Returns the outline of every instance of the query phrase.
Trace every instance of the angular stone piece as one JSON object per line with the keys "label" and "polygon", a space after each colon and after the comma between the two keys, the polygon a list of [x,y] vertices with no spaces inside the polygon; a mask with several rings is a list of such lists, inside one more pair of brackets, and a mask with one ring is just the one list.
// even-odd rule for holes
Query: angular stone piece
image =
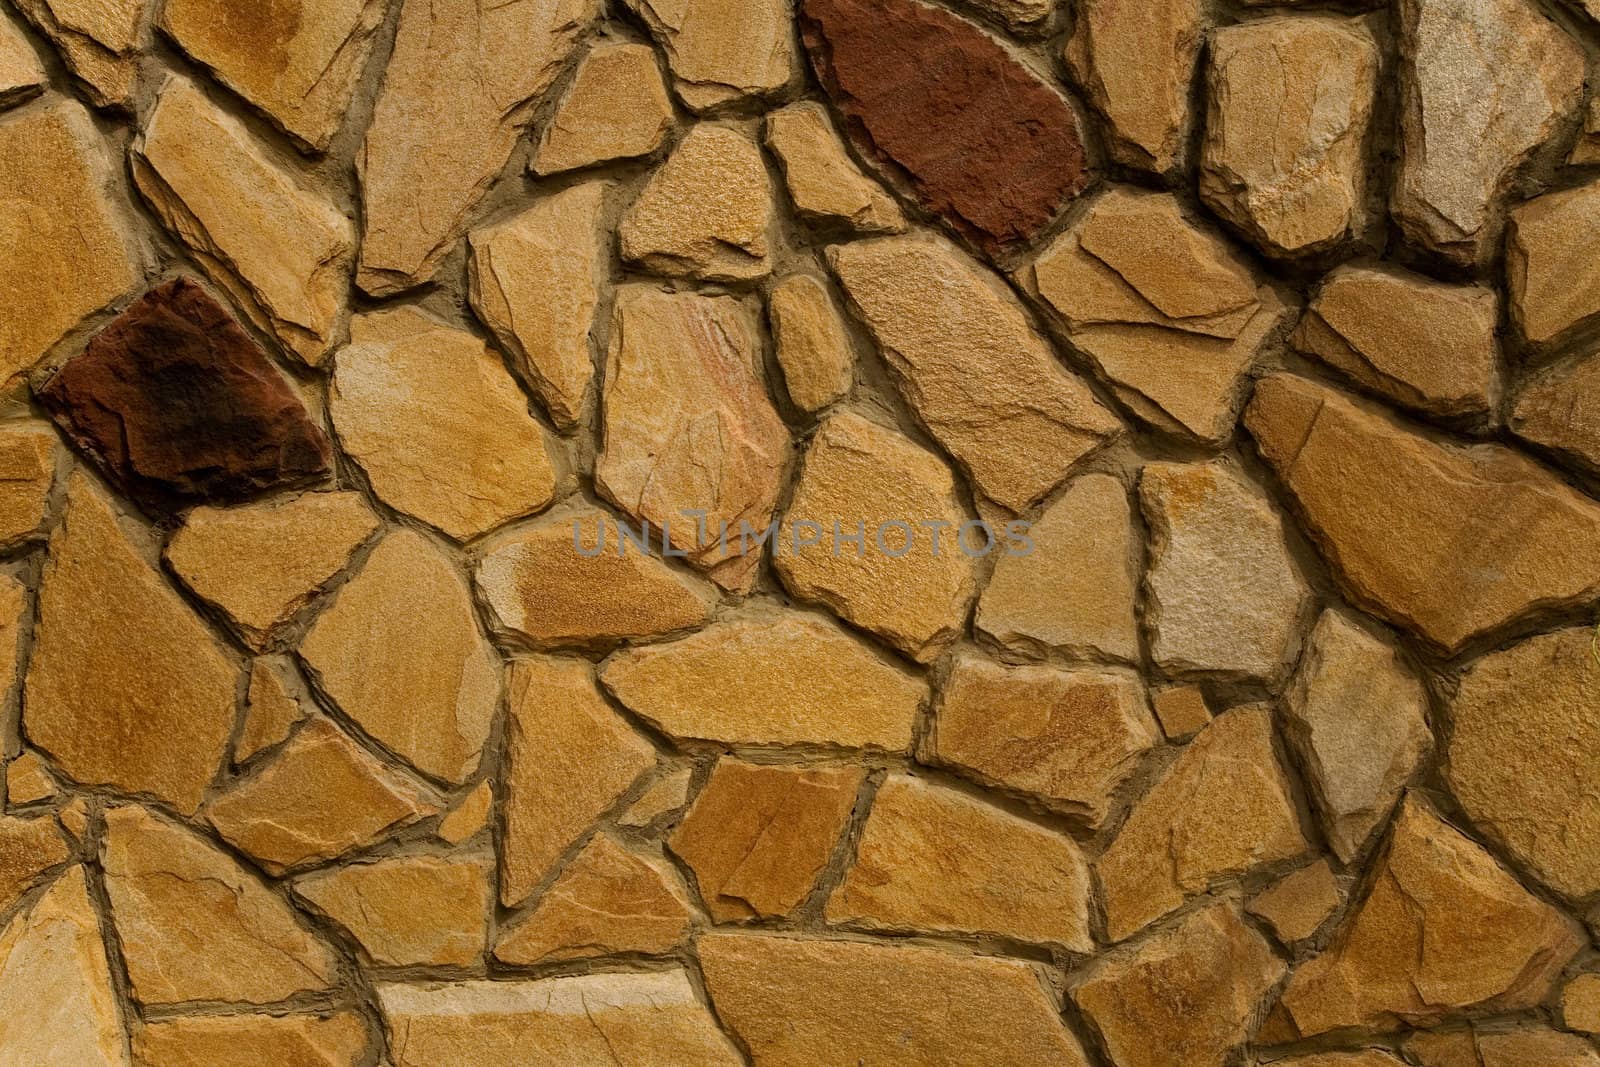
{"label": "angular stone piece", "polygon": [[816,224],[844,226],[857,233],[900,233],[906,229],[905,219],[896,201],[881,185],[861,172],[847,153],[823,105],[804,100],[768,114],[765,121],[765,143],[776,158],[783,173],[790,197],[800,218]]}
{"label": "angular stone piece", "polygon": [[[132,169],[139,188],[166,226],[192,251],[196,261],[262,331],[275,335],[286,348],[308,364],[318,365],[330,350],[344,315],[355,232],[348,216],[312,186],[303,168],[278,157],[236,118],[212,105],[194,83],[175,73],[163,84],[155,107],[133,147]],[[238,195],[240,187],[253,190],[248,197]]]}
{"label": "angular stone piece", "polygon": [[711,918],[718,922],[787,916],[811,891],[845,829],[865,772],[853,767],[804,768],[755,765],[725,758],[719,761],[682,822],[668,840],[669,847],[692,869]]}
{"label": "angular stone piece", "polygon": [[510,0],[487,7],[476,0],[403,0],[394,47],[357,162],[365,211],[357,284],[375,297],[393,294],[427,281],[461,235],[471,211],[503,169],[533,110],[599,14],[600,0]]}
{"label": "angular stone piece", "polygon": [[533,641],[581,646],[656,635],[697,627],[709,618],[713,597],[709,587],[623,541],[617,521],[598,509],[582,507],[503,534],[485,545],[475,579],[501,627]]}
{"label": "angular stone piece", "polygon": [[147,1023],[134,1033],[133,1046],[136,1067],[258,1067],[266,1063],[296,1067],[356,1067],[363,1062],[368,1043],[367,1027],[361,1016],[351,1010],[324,1017],[309,1015],[274,1016],[249,1014],[206,1017],[183,1017]]}
{"label": "angular stone piece", "polygon": [[758,147],[738,130],[701,123],[692,128],[648,182],[623,217],[618,231],[622,258],[657,273],[713,281],[740,281],[764,277],[770,270],[768,232],[772,219],[772,188]]}
{"label": "angular stone piece", "polygon": [[1600,472],[1600,358],[1586,352],[1574,360],[1566,360],[1536,372],[1524,381],[1517,390],[1507,422],[1508,427],[1521,438],[1554,451],[1564,459],[1591,473]]}
{"label": "angular stone piece", "polygon": [[846,131],[861,153],[885,171],[905,179],[923,206],[991,255],[1032,239],[1087,182],[1086,160],[1075,115],[1063,97],[975,25],[944,10],[912,0],[802,0],[799,19],[801,34],[821,84],[846,119]]}
{"label": "angular stone piece", "polygon": [[773,936],[712,933],[701,938],[698,947],[707,987],[721,1020],[740,1037],[763,1067],[807,1067],[821,1063],[902,1064],[984,1064],[990,1067],[1086,1067],[1087,1060],[1074,1036],[1064,1027],[1034,968],[1024,962],[920,947]]}
{"label": "angular stone piece", "polygon": [[1401,405],[1429,414],[1447,417],[1485,414],[1494,403],[1498,389],[1497,298],[1493,291],[1479,287],[1448,285],[1398,269],[1344,266],[1329,274],[1292,336],[1295,347],[1322,360],[1360,384]]}
{"label": "angular stone piece", "polygon": [[438,806],[423,791],[368,755],[325,719],[317,717],[308,722],[254,775],[237,783],[208,804],[205,816],[227,841],[256,859],[271,875],[310,860],[326,860],[372,842],[391,829],[438,813]]}
{"label": "angular stone piece", "polygon": [[1512,212],[1505,258],[1511,306],[1516,323],[1528,340],[1536,344],[1552,341],[1576,325],[1592,321],[1600,311],[1600,299],[1593,290],[1600,281],[1600,272],[1586,252],[1600,236],[1600,182],[1552,193],[1525,202]]}
{"label": "angular stone piece", "polygon": [[113,990],[99,919],[90,899],[82,866],[74,866],[61,876],[29,910],[14,916],[0,935],[0,1063],[6,1067],[129,1067],[116,995]]}
{"label": "angular stone piece", "polygon": [[1574,165],[1591,165],[1600,161],[1600,96],[1591,96],[1584,110],[1583,132],[1568,158],[1568,163]]}
{"label": "angular stone piece", "polygon": [[[821,602],[853,624],[873,632],[920,662],[932,661],[956,638],[974,594],[974,560],[957,549],[953,540],[968,517],[955,492],[955,479],[941,460],[904,437],[849,411],[831,416],[820,426],[807,452],[774,551],[776,567],[786,587],[801,600]],[[841,538],[863,530],[865,543],[859,548]],[[812,546],[803,543],[812,532],[819,538]],[[835,553],[834,531],[842,535]],[[934,537],[947,534],[935,549]],[[910,524],[943,523],[942,527]]]}
{"label": "angular stone piece", "polygon": [[601,286],[609,270],[601,213],[608,184],[593,181],[536,200],[530,207],[502,223],[472,232],[468,290],[472,307],[518,364],[553,422],[562,430],[573,430],[586,409],[594,371],[589,342]]}
{"label": "angular stone piece", "polygon": [[282,743],[305,716],[298,695],[299,683],[294,679],[295,669],[288,657],[260,657],[252,663],[246,702],[245,724],[234,752],[234,764],[242,764],[264,749]]}
{"label": "angular stone piece", "polygon": [[1053,808],[1083,817],[1096,826],[1107,817],[1114,792],[1137,765],[1141,755],[1159,742],[1140,683],[1131,675],[1087,670],[1063,670],[1053,667],[1007,667],[972,653],[960,653],[944,683],[942,702],[927,739],[927,759],[971,773],[985,783],[1023,792]]}
{"label": "angular stone piece", "polygon": [[192,510],[163,553],[168,564],[190,589],[203,599],[218,606],[237,623],[253,647],[262,648],[274,630],[309,603],[322,586],[346,565],[352,555],[378,527],[378,521],[356,492],[309,493],[235,509],[203,507]]}
{"label": "angular stone piece", "polygon": [[1221,1067],[1248,1036],[1259,1003],[1287,970],[1261,936],[1244,924],[1233,904],[1219,903],[1193,914],[1175,927],[1142,944],[1135,952],[1104,960],[1071,995],[1098,1028],[1117,1067]]}
{"label": "angular stone piece", "polygon": [[375,990],[391,1036],[390,1047],[394,1067],[523,1067],[531,1063],[585,1065],[601,1063],[737,1067],[744,1062],[696,995],[683,969],[660,972],[587,974],[530,981],[464,981],[430,988],[411,984],[379,984]]}
{"label": "angular stone piece", "polygon": [[1244,479],[1228,461],[1217,461],[1205,465],[1151,464],[1140,474],[1140,502],[1151,533],[1145,623],[1152,633],[1152,653],[1157,663],[1172,672],[1211,672],[1270,680],[1284,675],[1298,627],[1311,602],[1311,593],[1288,552],[1283,522],[1260,489]]}
{"label": "angular stone piece", "polygon": [[51,40],[95,107],[122,110],[130,109],[139,74],[139,53],[147,41],[142,29],[147,0],[19,0],[17,7]]}
{"label": "angular stone piece", "polygon": [[663,860],[630,852],[607,834],[597,834],[569,864],[526,918],[505,929],[493,950],[497,960],[516,965],[532,965],[553,961],[635,953],[657,955],[671,951],[688,937],[691,920],[689,901],[677,878]]}
{"label": "angular stone piece", "polygon": [[598,164],[649,155],[659,147],[674,124],[674,113],[653,50],[647,46],[623,41],[596,44],[579,64],[573,82],[541,135],[530,169],[543,176]]}
{"label": "angular stone piece", "polygon": [[1472,1025],[1469,1029],[1416,1033],[1407,1038],[1403,1049],[1422,1067],[1597,1067],[1600,1063],[1600,1055],[1582,1038],[1544,1028],[1524,1027],[1498,1033]]}
{"label": "angular stone piece", "polygon": [[68,860],[71,854],[53,819],[47,816],[24,818],[0,816],[0,909],[9,909],[38,878],[44,871]]}
{"label": "angular stone piece", "polygon": [[1404,801],[1370,889],[1327,951],[1298,967],[1267,1026],[1281,1028],[1289,1037],[1314,1035],[1349,1026],[1392,1028],[1398,1024],[1426,1025],[1459,1010],[1515,1011],[1544,1001],[1562,968],[1586,940],[1575,923],[1526,891],[1482,849],[1442,821],[1413,797]]}
{"label": "angular stone piece", "polygon": [[330,698],[371,736],[427,774],[461,783],[477,768],[500,695],[500,660],[478,630],[471,592],[451,561],[427,537],[403,528],[385,537],[301,642],[300,656]]}
{"label": "angular stone piece", "polygon": [[528,401],[497,355],[472,334],[444,325],[410,308],[360,315],[351,322],[351,344],[338,353],[329,400],[330,415],[343,448],[365,469],[375,492],[383,501],[440,529],[458,540],[467,540],[516,517],[543,509],[553,500],[556,476],[548,436],[528,411]]}
{"label": "angular stone piece", "polygon": [[593,668],[583,660],[540,657],[514,660],[510,668],[507,767],[503,784],[504,835],[501,848],[500,899],[511,908],[524,901],[564,852],[656,762],[655,750],[606,703],[595,684]]}
{"label": "angular stone piece", "polygon": [[354,89],[365,68],[386,6],[379,0],[337,0],[331,4],[297,0],[237,6],[212,0],[174,0],[161,6],[160,26],[188,55],[213,72],[219,80],[262,111],[275,124],[312,150],[324,151],[343,122]]}
{"label": "angular stone piece", "polygon": [[774,408],[757,370],[762,351],[752,318],[734,297],[665,292],[650,283],[624,287],[617,293],[605,374],[603,442],[594,470],[596,489],[631,515],[667,532],[669,542],[724,587],[746,591],[753,582],[762,554],[722,546],[720,530],[764,530],[772,520],[790,454],[790,434]]}
{"label": "angular stone piece", "polygon": [[684,768],[657,779],[628,809],[617,816],[619,825],[630,827],[642,827],[647,826],[662,816],[679,811],[686,803],[693,776],[693,768]]}
{"label": "angular stone piece", "polygon": [[1048,506],[1027,531],[1028,544],[998,557],[977,609],[976,628],[1010,650],[1030,654],[1101,655],[1132,662],[1140,657],[1135,609],[1137,594],[1134,535],[1127,491],[1115,477],[1089,473],[1073,481],[1059,499]]}
{"label": "angular stone piece", "polygon": [[934,437],[962,464],[984,494],[1012,511],[1022,511],[1060,481],[1074,463],[1121,432],[1121,424],[1063,364],[1032,327],[1020,304],[997,277],[941,238],[928,234],[873,239],[829,248],[828,261],[883,350],[909,403]]}
{"label": "angular stone piece", "polygon": [[1268,708],[1253,705],[1217,717],[1179,756],[1158,782],[1142,797],[1095,868],[1102,887],[1109,939],[1120,941],[1207,888],[1215,880],[1300,856],[1308,849],[1285,778],[1273,748],[1272,716]]}
{"label": "angular stone piece", "polygon": [[0,108],[13,106],[30,98],[42,91],[48,81],[46,73],[36,53],[10,18],[0,18]]}
{"label": "angular stone piece", "polygon": [[1583,54],[1577,43],[1526,0],[1405,0],[1400,4],[1401,48],[1406,56],[1401,81],[1402,156],[1391,201],[1392,213],[1409,239],[1456,260],[1470,261],[1486,254],[1496,205],[1515,169],[1537,149],[1580,102],[1584,73]]}
{"label": "angular stone piece", "polygon": [[1317,1053],[1272,1060],[1273,1067],[1406,1067],[1402,1061],[1385,1052],[1373,1048],[1352,1052]]}
{"label": "angular stone piece", "polygon": [[135,997],[143,1004],[165,1004],[199,1000],[256,1003],[272,1003],[302,992],[326,989],[338,979],[335,954],[300,927],[290,906],[228,856],[196,836],[137,807],[113,807],[105,813],[107,831],[103,852],[107,895]]}
{"label": "angular stone piece", "polygon": [[682,640],[621,650],[605,663],[599,675],[603,685],[623,704],[669,735],[738,744],[816,744],[904,751],[910,746],[916,713],[929,694],[927,684],[833,624],[815,616],[788,611],[755,613],[718,623]]}
{"label": "angular stone piece", "polygon": [[0,290],[7,310],[0,320],[0,387],[9,386],[86,316],[105,307],[139,284],[138,246],[122,221],[115,190],[119,182],[107,145],[80,104],[57,99],[0,118],[0,241],[9,251],[0,261]]}
{"label": "angular stone piece", "polygon": [[1261,19],[1216,30],[1209,57],[1207,130],[1201,154],[1199,186],[1201,198],[1270,253],[1295,256],[1330,248],[1365,229],[1366,164],[1363,153],[1381,59],[1370,30],[1361,19],[1293,16]]}
{"label": "angular stone piece", "polygon": [[29,610],[29,591],[16,574],[0,575],[0,698],[8,699],[17,682],[19,659],[23,638],[28,631],[31,621]]}
{"label": "angular stone piece", "polygon": [[799,409],[813,415],[848,395],[854,381],[854,352],[839,313],[825,286],[809,276],[796,274],[780,282],[769,292],[767,310],[777,358],[789,400]]}
{"label": "angular stone piece", "polygon": [[1210,724],[1212,716],[1200,687],[1179,685],[1155,692],[1151,697],[1151,705],[1166,737],[1173,742],[1186,742]]}
{"label": "angular stone piece", "polygon": [[55,481],[59,448],[56,433],[43,420],[19,419],[0,423],[0,545],[9,546],[37,535],[45,519],[51,491]]}
{"label": "angular stone piece", "polygon": [[1248,912],[1267,923],[1284,944],[1292,945],[1313,935],[1339,906],[1342,900],[1339,886],[1325,858],[1290,874],[1273,886],[1254,897],[1245,908]]}
{"label": "angular stone piece", "polygon": [[1563,989],[1561,999],[1561,1011],[1563,1024],[1568,1029],[1590,1034],[1600,1034],[1600,973],[1591,972],[1576,975],[1567,982]]}
{"label": "angular stone piece", "polygon": [[642,18],[666,56],[675,79],[675,91],[690,108],[701,111],[744,98],[769,96],[792,81],[798,73],[793,27],[792,0],[626,0],[628,6]]}
{"label": "angular stone piece", "polygon": [[5,765],[5,796],[8,807],[30,804],[56,796],[59,790],[42,757],[32,750],[25,750]]}
{"label": "angular stone piece", "polygon": [[1093,951],[1088,914],[1088,871],[1078,847],[1068,838],[950,790],[904,774],[890,774],[877,793],[856,848],[855,859],[838,889],[829,898],[824,913],[828,921],[889,930],[992,935],[1087,953]]}
{"label": "angular stone piece", "polygon": [[222,760],[235,718],[237,667],[203,623],[134,545],[109,499],[81,472],[69,479],[65,516],[51,539],[37,609],[37,631],[25,685],[23,731],[30,742],[50,755],[64,772],[79,783],[113,786],[120,791],[152,793],[186,814],[193,814]]}
{"label": "angular stone piece", "polygon": [[482,959],[492,901],[490,865],[485,859],[416,855],[387,857],[371,863],[357,863],[310,875],[294,883],[294,892],[350,932],[374,964],[381,966],[472,966]]}
{"label": "angular stone piece", "polygon": [[1307,380],[1281,374],[1260,381],[1244,420],[1347,594],[1355,603],[1418,635],[1437,648],[1453,653],[1474,638],[1536,610],[1588,600],[1600,585],[1600,506],[1511,449],[1489,444],[1470,446],[1436,443],[1394,419]]}
{"label": "angular stone piece", "polygon": [[436,829],[436,836],[450,845],[458,845],[475,836],[487,827],[493,810],[494,796],[490,782],[486,780],[481,782],[441,819]]}

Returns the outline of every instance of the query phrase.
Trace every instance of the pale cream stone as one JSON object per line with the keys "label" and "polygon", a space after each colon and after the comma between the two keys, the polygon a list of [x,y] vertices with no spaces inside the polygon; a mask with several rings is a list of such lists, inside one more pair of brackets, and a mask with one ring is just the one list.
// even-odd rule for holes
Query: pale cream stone
{"label": "pale cream stone", "polygon": [[779,365],[789,400],[799,409],[812,415],[844,398],[853,386],[855,355],[840,314],[825,286],[808,275],[792,275],[773,287],[768,296],[767,313]]}
{"label": "pale cream stone", "polygon": [[541,177],[597,164],[649,155],[660,147],[674,123],[674,112],[653,51],[647,46],[622,41],[597,43],[579,64],[572,83],[540,137],[530,168]]}
{"label": "pale cream stone", "polygon": [[587,408],[594,370],[590,339],[600,293],[609,268],[601,214],[609,185],[593,181],[540,198],[522,212],[496,225],[473,231],[470,238],[469,295],[472,307],[518,364],[553,423],[566,432],[574,429]]}
{"label": "pale cream stone", "polygon": [[484,858],[401,855],[337,868],[300,878],[294,884],[294,893],[349,931],[373,963],[379,966],[472,966],[482,959],[492,903],[490,864]]}
{"label": "pale cream stone", "polygon": [[601,667],[600,681],[619,701],[669,735],[738,744],[826,744],[903,751],[909,748],[917,710],[928,697],[927,684],[835,625],[815,616],[788,611],[756,611],[714,625],[679,641],[620,650]]}
{"label": "pale cream stone", "polygon": [[486,779],[472,789],[465,797],[440,820],[435,832],[437,837],[451,845],[458,845],[470,839],[488,827],[493,809],[494,797],[492,785]]}
{"label": "pale cream stone", "polygon": [[692,768],[684,768],[659,778],[625,811],[618,816],[618,825],[635,828],[648,826],[661,816],[680,811],[687,802],[689,789],[692,782],[693,772]]}
{"label": "pale cream stone", "polygon": [[252,663],[245,707],[245,722],[234,751],[234,764],[242,764],[263,750],[283,742],[306,714],[299,699],[300,685],[292,661],[285,656],[260,657]]}
{"label": "pale cream stone", "polygon": [[1151,702],[1155,715],[1168,739],[1175,742],[1186,742],[1210,724],[1212,716],[1200,687],[1189,685],[1178,685],[1154,692],[1151,696]]}
{"label": "pale cream stone", "polygon": [[31,742],[51,755],[65,773],[80,783],[110,785],[122,791],[151,793],[191,815],[220,765],[234,725],[238,668],[209,630],[136,547],[105,493],[81,472],[70,477],[64,518],[52,537],[39,595],[37,632],[25,684],[24,732]]}
{"label": "pale cream stone", "polygon": [[183,525],[164,551],[166,562],[184,583],[204,600],[221,608],[240,628],[251,645],[259,649],[269,641],[274,631],[309,603],[325,583],[345,566],[356,549],[376,531],[379,523],[356,493],[346,492],[311,493],[233,508],[199,507],[189,512]]}
{"label": "pale cream stone", "polygon": [[13,106],[40,93],[47,83],[47,75],[36,53],[10,18],[0,17],[0,108]]}
{"label": "pale cream stone", "polygon": [[1590,1034],[1600,1034],[1600,973],[1589,972],[1573,976],[1563,988],[1560,1004],[1563,1024],[1568,1029]]}
{"label": "pale cream stone", "polygon": [[6,801],[8,806],[26,805],[57,796],[58,787],[50,773],[44,759],[31,749],[22,752],[6,764],[5,773]]}
{"label": "pale cream stone", "polygon": [[543,509],[554,498],[556,475],[549,436],[529,413],[527,400],[496,354],[470,333],[446,326],[408,307],[358,316],[351,322],[351,343],[337,354],[328,404],[334,428],[346,451],[365,469],[375,492],[383,501],[440,529],[457,540],[468,540],[510,520]]}
{"label": "pale cream stone", "polygon": [[55,478],[59,449],[57,436],[48,424],[29,419],[0,423],[0,544],[8,545],[36,536],[44,520]]}
{"label": "pale cream stone", "polygon": [[357,155],[365,222],[356,282],[372,296],[391,295],[427,281],[464,231],[470,213],[504,167],[540,97],[550,87],[600,13],[600,0],[513,0],[488,6],[473,0],[402,0],[397,34],[369,128]]}
{"label": "pale cream stone", "polygon": [[1513,398],[1507,426],[1525,440],[1555,451],[1564,459],[1590,472],[1600,471],[1600,360],[1593,352],[1584,351],[1575,358],[1562,361],[1535,372],[1520,384]]}
{"label": "pale cream stone", "polygon": [[261,1067],[266,1064],[294,1067],[356,1067],[363,1062],[368,1044],[367,1026],[355,1011],[342,1011],[329,1016],[244,1014],[206,1017],[181,1017],[143,1024],[133,1035],[135,1067]]}
{"label": "pale cream stone", "polygon": [[758,146],[735,129],[702,123],[693,127],[648,182],[623,217],[618,231],[622,258],[657,273],[713,281],[738,281],[762,278],[770,271],[768,230],[772,220],[772,189]]}
{"label": "pale cream stone", "polygon": [[79,79],[92,104],[100,108],[129,109],[132,103],[139,74],[139,54],[148,40],[144,28],[147,0],[19,0],[18,7],[57,47],[69,70]]}
{"label": "pale cream stone", "polygon": [[67,861],[72,855],[54,820],[45,814],[28,818],[0,816],[0,909],[8,909],[50,868]]}
{"label": "pale cream stone", "polygon": [[470,590],[455,566],[431,541],[414,531],[400,529],[383,538],[356,576],[343,586],[302,642],[299,654],[328,696],[368,734],[425,773],[455,782],[464,781],[478,766],[500,695],[500,661],[479,631]]}
{"label": "pale cream stone", "polygon": [[867,175],[851,160],[823,105],[812,101],[802,101],[767,114],[764,129],[765,144],[780,164],[790,196],[801,219],[814,223],[843,225],[858,233],[902,233],[907,226],[900,208],[888,191]]}
{"label": "pale cream stone", "polygon": [[798,50],[794,34],[792,0],[625,0],[646,23],[655,39],[665,52],[675,79],[675,90],[691,109],[703,110],[743,98],[767,96],[789,83],[798,73]]}
{"label": "pale cream stone", "polygon": [[355,231],[349,217],[312,185],[303,167],[278,157],[234,117],[212,105],[195,84],[175,73],[163,83],[157,102],[133,148],[132,171],[142,193],[165,224],[192,252],[196,261],[254,322],[307,364],[318,365],[332,348],[344,317]]}
{"label": "pale cream stone", "polygon": [[1246,907],[1247,911],[1267,923],[1282,942],[1289,945],[1302,941],[1314,934],[1342,903],[1342,893],[1327,860],[1323,859],[1290,874],[1252,899]]}
{"label": "pale cream stone", "polygon": [[1586,252],[1600,236],[1600,182],[1554,192],[1523,203],[1511,213],[1506,260],[1511,307],[1517,324],[1527,338],[1537,344],[1554,340],[1571,328],[1600,314],[1600,297],[1595,296],[1595,287],[1600,284],[1600,273]]}

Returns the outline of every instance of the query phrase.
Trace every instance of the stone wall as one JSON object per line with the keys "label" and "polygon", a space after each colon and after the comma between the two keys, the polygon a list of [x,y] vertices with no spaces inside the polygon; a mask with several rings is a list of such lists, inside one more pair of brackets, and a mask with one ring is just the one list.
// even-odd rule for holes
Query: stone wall
{"label": "stone wall", "polygon": [[1600,656],[1592,628],[1600,578],[1600,109],[1584,87],[1600,51],[1597,0],[1226,0],[0,0],[0,641],[5,813],[0,819],[0,1067],[431,1067],[982,1064],[986,1067],[1598,1067],[1600,1059]]}

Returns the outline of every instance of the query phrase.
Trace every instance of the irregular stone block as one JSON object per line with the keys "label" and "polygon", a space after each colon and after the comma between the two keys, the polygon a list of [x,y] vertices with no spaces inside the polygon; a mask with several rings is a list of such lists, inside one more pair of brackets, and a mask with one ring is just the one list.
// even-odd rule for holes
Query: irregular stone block
{"label": "irregular stone block", "polygon": [[310,1067],[355,1067],[364,1060],[368,1044],[367,1026],[361,1016],[350,1010],[328,1016],[247,1014],[205,1017],[181,1017],[146,1023],[134,1033],[133,1048],[137,1064],[167,1067],[248,1067],[265,1062]]}
{"label": "irregular stone block", "polygon": [[625,0],[643,20],[664,52],[675,77],[675,91],[690,108],[701,111],[732,102],[769,96],[794,80],[798,72],[791,0]]}
{"label": "irregular stone block", "polygon": [[674,113],[652,48],[629,42],[597,43],[579,65],[570,87],[542,132],[530,166],[535,173],[544,176],[618,160],[650,155],[659,147],[674,124]]}
{"label": "irregular stone block", "polygon": [[490,863],[481,858],[401,855],[315,873],[294,882],[294,893],[348,930],[374,964],[381,966],[473,966],[482,959],[492,902]]}
{"label": "irregular stone block", "polygon": [[813,415],[847,396],[854,383],[854,352],[839,313],[825,286],[809,276],[796,274],[781,281],[769,292],[767,311],[777,357],[789,400],[799,409]]}
{"label": "irregular stone block", "polygon": [[805,100],[767,114],[765,122],[765,142],[781,167],[791,199],[801,219],[824,225],[841,225],[859,233],[899,233],[905,231],[905,218],[893,197],[872,179],[863,174],[846,151],[823,105]]}
{"label": "irregular stone block", "polygon": [[1539,345],[1556,339],[1574,327],[1600,316],[1600,299],[1595,296],[1595,287],[1600,284],[1600,274],[1587,251],[1600,236],[1600,182],[1555,192],[1525,202],[1512,212],[1505,258],[1511,306],[1516,323],[1528,340]]}
{"label": "irregular stone block", "polygon": [[144,29],[147,0],[19,0],[17,7],[55,45],[70,72],[75,75],[95,108],[130,110],[139,74],[140,54],[148,42]]}

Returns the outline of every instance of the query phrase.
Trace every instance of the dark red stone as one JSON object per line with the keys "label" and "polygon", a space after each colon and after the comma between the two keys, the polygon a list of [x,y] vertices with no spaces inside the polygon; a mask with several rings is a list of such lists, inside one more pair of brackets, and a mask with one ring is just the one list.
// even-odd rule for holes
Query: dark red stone
{"label": "dark red stone", "polygon": [[330,443],[281,372],[221,305],[192,280],[180,278],[149,291],[90,341],[85,351],[60,368],[36,395],[57,423],[121,490],[140,503],[168,510],[188,503],[237,501],[277,487],[304,482],[328,472],[331,459]]}
{"label": "dark red stone", "polygon": [[845,120],[846,131],[862,153],[905,181],[925,206],[991,254],[1033,237],[1087,184],[1086,161],[1076,117],[1066,102],[977,26],[946,11],[911,0],[804,0],[800,15],[801,34],[817,76]]}

